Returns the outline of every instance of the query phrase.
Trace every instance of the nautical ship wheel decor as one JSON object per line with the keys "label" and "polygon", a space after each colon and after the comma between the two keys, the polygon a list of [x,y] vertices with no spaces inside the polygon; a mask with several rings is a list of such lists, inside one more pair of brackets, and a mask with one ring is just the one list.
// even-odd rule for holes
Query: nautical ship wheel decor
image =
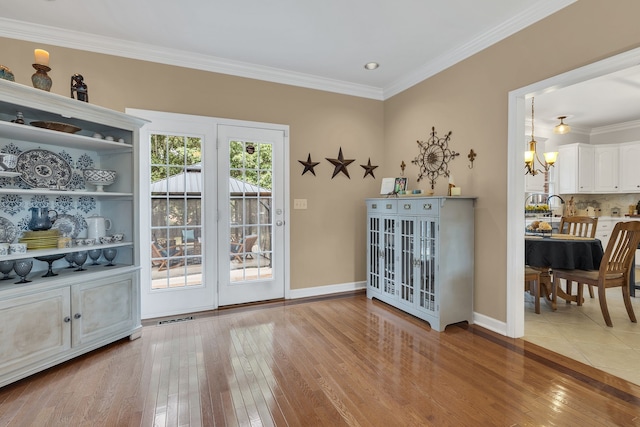
{"label": "nautical ship wheel decor", "polygon": [[452,150],[448,146],[452,132],[450,131],[443,137],[438,137],[434,127],[432,127],[431,135],[427,141],[417,141],[420,148],[420,154],[411,163],[418,165],[420,169],[419,175],[417,181],[424,179],[429,179],[432,191],[438,177],[442,175],[449,177],[450,173],[448,169],[448,163],[460,154]]}

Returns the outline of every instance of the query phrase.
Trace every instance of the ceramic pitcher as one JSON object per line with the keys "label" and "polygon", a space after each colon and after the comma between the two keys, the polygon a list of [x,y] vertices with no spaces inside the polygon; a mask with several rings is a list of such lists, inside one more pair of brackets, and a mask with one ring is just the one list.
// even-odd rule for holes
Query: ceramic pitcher
{"label": "ceramic pitcher", "polygon": [[110,219],[97,215],[93,215],[86,218],[88,238],[93,238],[98,239],[102,237],[106,236],[106,231],[111,230],[111,223]]}
{"label": "ceramic pitcher", "polygon": [[[32,213],[32,217],[28,225],[29,229],[34,231],[47,230],[52,227],[52,223],[57,217],[57,212],[54,210],[50,210],[47,208],[33,207],[29,209]],[[53,218],[50,218],[49,214],[53,212],[55,214]]]}

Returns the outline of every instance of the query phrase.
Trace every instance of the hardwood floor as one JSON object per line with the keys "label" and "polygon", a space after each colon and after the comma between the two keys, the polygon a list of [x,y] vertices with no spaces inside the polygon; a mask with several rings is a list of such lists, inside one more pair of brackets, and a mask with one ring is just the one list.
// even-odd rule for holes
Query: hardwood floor
{"label": "hardwood floor", "polygon": [[184,322],[144,326],[141,340],[124,340],[0,389],[0,426],[246,426],[406,426],[621,425],[640,425],[640,387],[522,340],[509,339],[475,326],[455,325],[437,334],[427,324],[359,293],[305,301],[286,301],[215,311]]}

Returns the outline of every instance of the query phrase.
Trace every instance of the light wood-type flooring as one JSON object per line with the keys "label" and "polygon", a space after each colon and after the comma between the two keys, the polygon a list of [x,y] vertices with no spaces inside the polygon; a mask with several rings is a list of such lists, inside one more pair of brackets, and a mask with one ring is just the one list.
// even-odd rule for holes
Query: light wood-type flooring
{"label": "light wood-type flooring", "polygon": [[362,292],[316,299],[279,302],[221,310],[194,316],[194,320],[163,325],[151,324],[144,327],[141,339],[133,341],[123,340],[79,358],[0,389],[0,426],[442,426],[636,426],[640,425],[640,387],[519,339],[508,339],[479,327],[463,324],[450,326],[442,333],[433,332],[427,324],[375,300],[367,300]]}

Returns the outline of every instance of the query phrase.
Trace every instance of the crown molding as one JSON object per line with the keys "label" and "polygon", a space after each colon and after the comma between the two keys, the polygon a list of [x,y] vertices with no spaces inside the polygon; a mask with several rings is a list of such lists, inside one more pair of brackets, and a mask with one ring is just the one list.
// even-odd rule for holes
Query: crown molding
{"label": "crown molding", "polygon": [[578,0],[549,0],[545,2],[538,2],[533,6],[509,20],[502,23],[484,34],[480,34],[470,42],[464,44],[453,50],[430,61],[417,70],[394,82],[383,90],[383,95],[385,100],[413,86],[471,56],[504,39],[572,4]]}
{"label": "crown molding", "polygon": [[637,130],[640,126],[640,119],[611,125],[598,127],[591,130],[591,135],[597,135],[610,133],[620,131],[633,130]]}
{"label": "crown molding", "polygon": [[474,40],[430,61],[417,70],[394,82],[386,88],[381,88],[331,79],[243,62],[129,41],[105,36],[101,36],[9,19],[0,17],[0,37],[22,40],[116,56],[248,78],[378,100],[384,100],[409,88],[542,19],[573,3],[578,0],[548,0],[536,4],[518,15],[483,34],[479,34]]}
{"label": "crown molding", "polygon": [[331,79],[238,61],[204,55],[108,37],[73,31],[8,19],[0,18],[0,37],[22,40],[116,56],[165,64],[283,84],[379,100],[383,100],[382,88],[380,88]]}

